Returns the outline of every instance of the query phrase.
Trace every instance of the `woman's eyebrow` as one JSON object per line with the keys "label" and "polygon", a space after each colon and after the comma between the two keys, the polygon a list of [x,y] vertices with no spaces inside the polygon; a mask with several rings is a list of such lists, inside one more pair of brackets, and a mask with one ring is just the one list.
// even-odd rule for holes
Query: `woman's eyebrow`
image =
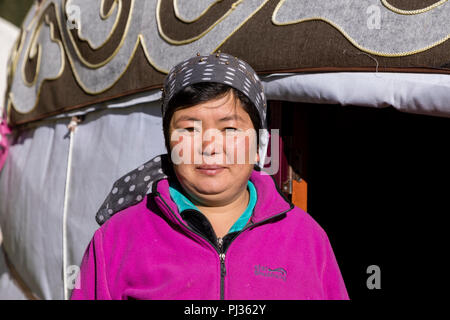
{"label": "woman's eyebrow", "polygon": [[181,116],[174,122],[176,123],[180,121],[202,121],[199,119],[195,118],[191,116],[185,115]]}
{"label": "woman's eyebrow", "polygon": [[[244,122],[244,120],[240,115],[236,114],[228,116],[218,119],[219,122],[223,122],[228,121],[235,120]],[[174,122],[177,123],[180,121],[201,121],[200,119],[187,115],[182,115]]]}
{"label": "woman's eyebrow", "polygon": [[234,115],[224,117],[220,119],[218,120],[222,122],[233,120],[241,121],[244,122],[244,119],[240,116],[238,114],[234,114]]}

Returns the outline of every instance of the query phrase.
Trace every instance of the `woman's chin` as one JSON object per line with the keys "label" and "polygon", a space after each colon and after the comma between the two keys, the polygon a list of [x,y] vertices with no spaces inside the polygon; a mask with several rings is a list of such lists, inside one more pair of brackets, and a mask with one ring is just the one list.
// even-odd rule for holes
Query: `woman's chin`
{"label": "woman's chin", "polygon": [[211,195],[220,194],[227,190],[226,185],[226,184],[218,182],[212,181],[206,181],[204,182],[200,180],[196,184],[196,188],[197,192],[202,193],[200,194]]}
{"label": "woman's chin", "polygon": [[221,175],[217,176],[213,175],[207,175],[197,174],[193,180],[193,184],[198,192],[207,195],[212,195],[221,193],[227,190],[230,186],[229,179]]}

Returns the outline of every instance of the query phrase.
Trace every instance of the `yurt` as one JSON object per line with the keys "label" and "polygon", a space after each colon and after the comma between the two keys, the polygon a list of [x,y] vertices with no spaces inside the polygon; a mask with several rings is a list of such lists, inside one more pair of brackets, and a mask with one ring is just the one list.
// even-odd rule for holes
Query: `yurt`
{"label": "yurt", "polygon": [[[435,253],[443,249],[443,227],[438,220],[449,208],[437,206],[442,197],[438,193],[447,190],[443,174],[448,163],[447,155],[450,119],[450,3],[445,0],[336,0],[318,1],[272,0],[95,0],[46,0],[33,2],[19,30],[0,21],[1,90],[4,120],[10,133],[2,136],[8,143],[0,152],[8,151],[0,176],[0,224],[3,236],[0,264],[0,299],[68,299],[87,246],[98,226],[95,216],[116,180],[155,156],[166,152],[161,127],[161,89],[164,77],[173,65],[198,53],[224,52],[247,61],[260,74],[268,100],[269,127],[280,132],[278,141],[271,141],[268,157],[280,154],[279,168],[272,174],[282,193],[316,219],[329,235],[351,299],[379,298],[387,295],[414,294],[409,288],[425,288],[439,280]],[[374,265],[381,271],[381,288],[368,285]]]}

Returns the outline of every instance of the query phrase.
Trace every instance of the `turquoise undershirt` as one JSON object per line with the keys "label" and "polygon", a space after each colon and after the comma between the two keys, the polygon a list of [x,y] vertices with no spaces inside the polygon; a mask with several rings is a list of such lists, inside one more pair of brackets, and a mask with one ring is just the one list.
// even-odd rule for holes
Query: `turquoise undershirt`
{"label": "turquoise undershirt", "polygon": [[[256,190],[253,183],[249,179],[247,185],[249,192],[249,202],[247,208],[229,230],[229,233],[239,231],[243,229],[248,222],[252,214],[255,205],[257,200],[257,195]],[[170,194],[172,198],[177,205],[180,213],[184,210],[188,209],[192,209],[202,212],[180,191],[181,187],[176,184],[169,185]]]}

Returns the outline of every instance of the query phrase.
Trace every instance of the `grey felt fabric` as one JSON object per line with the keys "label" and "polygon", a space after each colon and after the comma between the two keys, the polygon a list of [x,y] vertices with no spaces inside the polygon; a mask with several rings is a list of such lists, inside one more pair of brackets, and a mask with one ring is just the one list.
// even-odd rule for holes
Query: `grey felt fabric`
{"label": "grey felt fabric", "polygon": [[[72,67],[79,84],[86,92],[99,93],[113,86],[126,69],[132,56],[139,37],[151,62],[156,69],[166,72],[179,61],[189,58],[193,54],[200,51],[206,53],[212,52],[242,23],[263,5],[264,0],[248,0],[241,3],[238,10],[232,10],[222,21],[203,37],[196,41],[180,45],[176,45],[169,43],[162,37],[158,28],[157,20],[148,18],[149,13],[157,14],[157,1],[153,0],[133,0],[132,14],[122,46],[106,64],[94,68],[86,66],[79,58],[67,32],[62,32],[69,60],[64,62]],[[50,29],[46,24],[42,29],[38,42],[42,44],[42,61],[51,65],[41,67],[38,81],[54,77],[59,72],[59,68],[55,67],[55,62],[59,61],[58,66],[62,66],[61,56],[62,52],[57,42],[51,40]],[[109,35],[108,25],[105,28],[106,20],[96,19],[90,20],[90,30],[99,30],[102,35],[97,34],[94,39],[90,32],[83,28],[82,23],[88,20],[94,10],[86,9],[86,0],[72,0],[69,5],[79,8],[79,21],[81,21],[82,34],[90,42],[97,45]],[[14,102],[16,109],[26,111],[33,106],[39,87],[27,87],[22,81],[20,72],[16,72],[13,81],[12,91],[15,97]],[[56,5],[59,21],[63,24],[66,13],[61,0],[46,1],[40,10],[44,11],[52,2]],[[33,6],[24,24],[29,24],[34,16],[36,10]],[[24,41],[26,47],[32,42],[32,34],[27,34]],[[19,60],[18,68],[21,69],[26,60],[23,52]],[[113,19],[114,15],[106,21]]]}
{"label": "grey felt fabric", "polygon": [[[120,1],[115,1],[108,15],[103,16],[99,13],[102,12],[102,6],[105,1],[79,0],[75,1],[69,0],[66,5],[66,10],[67,16],[74,19],[76,21],[70,21],[74,24],[68,23],[69,27],[73,28],[77,27],[78,36],[82,39],[88,41],[90,47],[97,50],[103,46],[114,31],[118,18],[123,6]],[[85,8],[89,8],[89,10],[82,10]]]}
{"label": "grey felt fabric", "polygon": [[175,13],[177,17],[184,21],[189,21],[191,22],[199,18],[207,11],[209,7],[215,3],[216,3],[222,0],[198,0],[194,1],[190,0],[174,0]]}
{"label": "grey felt fabric", "polygon": [[[41,63],[39,67],[39,71],[36,76],[35,85],[30,86],[30,85],[24,82],[23,74],[21,71],[25,68],[24,64],[28,61],[27,56],[27,50],[22,50],[17,67],[18,72],[15,72],[11,85],[12,91],[11,100],[18,111],[24,113],[31,111],[34,107],[39,93],[39,89],[43,81],[57,78],[64,68],[64,60],[62,46],[59,42],[52,41],[51,27],[44,23],[41,28],[37,36],[40,50],[40,59]],[[28,46],[33,40],[31,36],[27,36],[25,41]],[[37,56],[38,53],[36,47],[32,47],[31,54],[35,51]]]}
{"label": "grey felt fabric", "polygon": [[365,50],[383,54],[392,55],[422,50],[447,39],[450,34],[450,26],[447,22],[450,15],[450,3],[446,2],[431,10],[416,14],[401,14],[390,9],[382,4],[381,0],[322,0],[307,1],[285,0],[280,2],[278,11],[274,12],[272,21],[276,24],[298,23],[314,18],[326,21],[334,26],[350,40]]}

